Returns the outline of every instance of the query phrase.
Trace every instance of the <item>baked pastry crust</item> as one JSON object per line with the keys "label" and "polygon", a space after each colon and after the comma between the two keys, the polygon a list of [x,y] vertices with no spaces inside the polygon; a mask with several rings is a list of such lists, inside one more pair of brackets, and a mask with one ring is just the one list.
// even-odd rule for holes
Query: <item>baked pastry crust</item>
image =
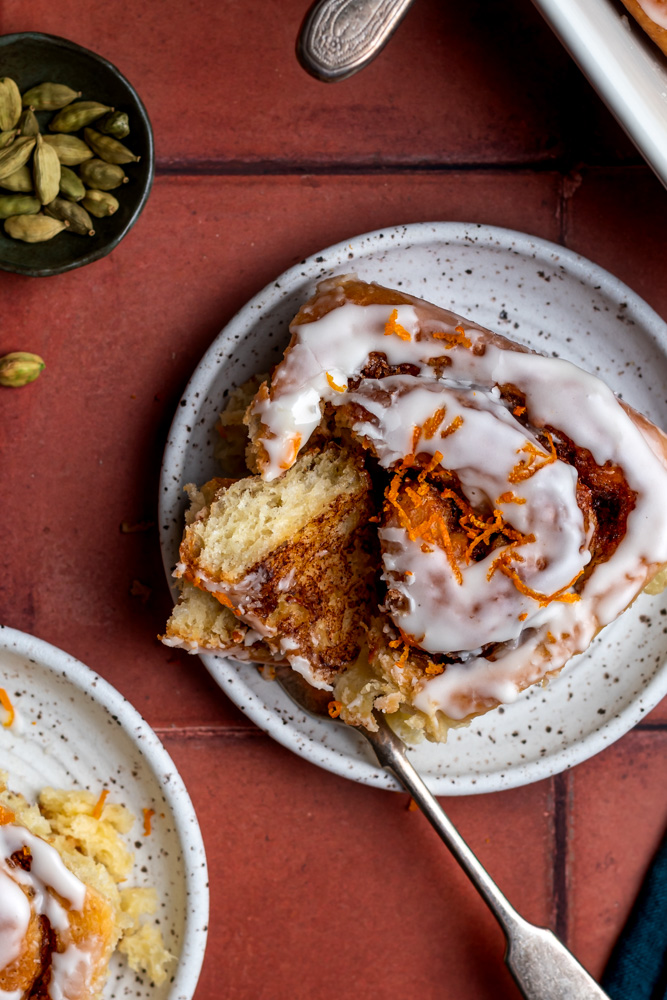
{"label": "baked pastry crust", "polygon": [[667,54],[667,2],[661,0],[622,0],[626,8],[640,26],[659,47],[666,56]]}
{"label": "baked pastry crust", "polygon": [[[404,293],[344,275],[321,283],[290,326],[292,337],[282,362],[259,389],[245,416],[250,435],[249,462],[260,474],[247,479],[260,506],[301,467],[334,446],[362,469],[370,481],[357,505],[353,533],[376,566],[358,573],[366,593],[337,586],[341,601],[363,627],[365,641],[358,657],[347,653],[324,671],[312,644],[302,643],[295,657],[310,683],[333,685],[338,710],[346,721],[374,728],[373,709],[398,719],[405,733],[442,741],[448,729],[515,698],[527,687],[555,675],[573,655],[586,649],[600,628],[621,613],[667,561],[667,438],[655,425],[620,401],[598,378],[561,359],[545,357],[453,313]],[[202,567],[196,523],[187,527],[177,574],[228,599],[237,618],[259,631],[267,645],[291,659],[283,627],[290,617],[246,600],[248,575],[281,578],[283,565],[293,566],[295,586],[310,559],[299,556],[299,540],[287,531],[277,563],[269,551],[244,568],[243,584],[225,569],[219,552]],[[311,542],[324,533],[316,517],[304,530]],[[288,523],[295,510],[288,498],[281,513]],[[238,484],[221,492],[232,505]],[[351,504],[349,495],[333,519],[337,521]],[[309,613],[305,629],[317,619]]]}

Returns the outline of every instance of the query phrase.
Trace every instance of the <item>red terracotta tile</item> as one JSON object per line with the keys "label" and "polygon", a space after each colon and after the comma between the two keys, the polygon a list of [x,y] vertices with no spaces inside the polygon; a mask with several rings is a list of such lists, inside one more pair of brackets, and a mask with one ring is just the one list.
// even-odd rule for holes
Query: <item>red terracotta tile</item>
{"label": "red terracotta tile", "polygon": [[663,318],[667,319],[667,286],[664,273],[664,235],[667,224],[667,200],[664,189],[649,169],[644,167],[617,168],[584,170],[572,180],[564,218],[566,244],[605,267],[624,281],[648,302]]}
{"label": "red terracotta tile", "polygon": [[[245,300],[303,256],[354,233],[404,221],[434,218],[477,219],[557,237],[557,180],[552,174],[428,174],[377,177],[293,178],[160,178],[138,225],[111,256],[85,268],[50,279],[30,279],[5,274],[0,284],[0,310],[13,321],[2,328],[0,351],[31,350],[44,356],[48,367],[37,383],[0,397],[6,440],[2,455],[4,510],[15,510],[19,520],[4,544],[5,572],[0,583],[0,622],[37,634],[78,656],[119,688],[153,724],[239,724],[240,717],[214,689],[197,658],[160,646],[155,639],[168,614],[168,596],[155,531],[121,535],[120,522],[155,521],[159,466],[169,423],[190,373],[210,341]],[[150,589],[146,602],[129,594],[134,579]]]}
{"label": "red terracotta tile", "polygon": [[98,52],[119,66],[142,94],[154,125],[160,162],[272,163],[355,164],[520,163],[551,160],[564,152],[583,97],[587,137],[598,120],[611,121],[597,98],[590,106],[590,87],[528,0],[509,0],[499,8],[480,1],[450,6],[435,0],[424,0],[410,12],[384,53],[359,76],[331,86],[311,79],[298,65],[293,51],[300,23],[309,5],[308,0],[286,0],[282,4],[251,0],[243,4],[164,1],[141,5],[118,0],[112,8],[66,0],[56,8],[44,0],[4,0],[1,10],[2,32],[33,30],[62,34]]}
{"label": "red terracotta tile", "polygon": [[664,794],[664,777],[667,760],[667,731],[635,730],[606,751],[570,773],[570,817],[569,900],[570,946],[594,975],[600,974],[631,908],[650,860],[667,827],[667,807]]}
{"label": "red terracotta tile", "polygon": [[[339,996],[453,998],[476,1000],[514,1000],[518,993],[503,964],[504,937],[477,895],[419,812],[407,811],[407,796],[363,787],[318,769],[261,736],[185,740],[168,733],[165,742],[187,784],[200,819],[209,859],[212,901],[208,952],[196,999],[269,997],[273,1000],[333,1000]],[[547,923],[550,915],[552,843],[549,782],[506,793],[446,801],[448,812],[504,890],[530,919]]]}

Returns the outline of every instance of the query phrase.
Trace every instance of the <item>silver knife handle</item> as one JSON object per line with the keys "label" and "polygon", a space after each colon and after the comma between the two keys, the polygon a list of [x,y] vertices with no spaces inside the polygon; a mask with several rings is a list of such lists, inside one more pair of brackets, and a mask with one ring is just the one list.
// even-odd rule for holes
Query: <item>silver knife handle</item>
{"label": "silver knife handle", "polygon": [[609,1000],[608,996],[550,930],[532,925],[517,913],[446,815],[407,757],[405,744],[396,736],[380,713],[374,713],[379,728],[375,734],[359,727],[359,731],[368,739],[382,767],[390,771],[410,794],[477,889],[501,925],[507,940],[506,962],[525,1000]]}
{"label": "silver knife handle", "polygon": [[316,78],[326,82],[333,82],[344,79],[361,69],[376,56],[387,42],[414,0],[318,0],[307,14],[297,42],[297,55],[303,67]]}

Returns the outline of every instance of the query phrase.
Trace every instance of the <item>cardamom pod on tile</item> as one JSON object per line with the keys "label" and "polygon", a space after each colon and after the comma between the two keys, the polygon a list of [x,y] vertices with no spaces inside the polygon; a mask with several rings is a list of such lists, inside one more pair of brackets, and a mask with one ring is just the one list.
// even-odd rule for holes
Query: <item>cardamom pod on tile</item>
{"label": "cardamom pod on tile", "polygon": [[0,149],[4,149],[12,143],[18,135],[18,129],[12,129],[6,131],[0,132]]}
{"label": "cardamom pod on tile", "polygon": [[16,83],[11,77],[4,77],[0,79],[0,129],[4,130],[16,128],[21,112],[22,105],[20,92]]}
{"label": "cardamom pod on tile", "polygon": [[50,121],[48,126],[51,131],[62,133],[72,133],[81,129],[106,113],[115,109],[93,101],[81,101],[71,104],[62,110]]}
{"label": "cardamom pod on tile", "polygon": [[81,235],[93,236],[95,233],[92,221],[89,214],[82,205],[62,198],[56,197],[50,204],[45,205],[45,212],[54,219],[69,222],[69,231]]}
{"label": "cardamom pod on tile", "polygon": [[18,136],[10,146],[0,150],[0,181],[11,174],[26,163],[30,157],[35,147],[36,141],[36,137],[24,137]]}
{"label": "cardamom pod on tile", "polygon": [[86,191],[84,184],[75,172],[65,165],[61,164],[61,172],[60,179],[59,194],[73,202],[79,202],[84,198]]}
{"label": "cardamom pod on tile", "polygon": [[36,195],[43,205],[50,204],[57,196],[59,191],[61,171],[61,165],[56,150],[44,142],[42,136],[37,135],[33,163],[33,176]]}
{"label": "cardamom pod on tile", "polygon": [[21,114],[18,121],[18,129],[21,135],[26,136],[34,136],[38,135],[40,130],[38,121],[32,107],[27,107]]}
{"label": "cardamom pod on tile", "polygon": [[47,241],[68,227],[68,223],[42,214],[28,215],[23,214],[11,217],[5,220],[4,227],[7,234],[13,238],[32,243]]}
{"label": "cardamom pod on tile", "polygon": [[105,115],[96,122],[97,128],[103,134],[112,136],[117,139],[123,139],[130,133],[129,118],[126,112],[114,111]]}
{"label": "cardamom pod on tile", "polygon": [[120,166],[107,163],[100,159],[91,159],[80,165],[80,177],[88,187],[106,191],[115,189],[129,180]]}
{"label": "cardamom pod on tile", "polygon": [[80,139],[72,135],[60,134],[55,135],[47,135],[43,136],[44,142],[55,149],[61,163],[70,166],[78,165],[93,157],[93,151]]}
{"label": "cardamom pod on tile", "polygon": [[10,191],[24,193],[32,192],[34,189],[31,169],[27,165],[23,165],[11,174],[5,177],[0,180],[0,187]]}
{"label": "cardamom pod on tile", "polygon": [[44,82],[24,92],[22,99],[23,107],[32,106],[35,111],[56,110],[63,108],[82,94],[65,85],[49,82]]}
{"label": "cardamom pod on tile", "polygon": [[30,383],[36,379],[45,368],[45,364],[42,358],[38,355],[26,352],[13,352],[0,358],[0,385],[8,387],[21,387]]}
{"label": "cardamom pod on tile", "polygon": [[109,192],[95,189],[91,189],[85,191],[85,196],[81,203],[90,214],[98,218],[103,218],[113,214],[119,209],[119,203],[115,196]]}
{"label": "cardamom pod on tile", "polygon": [[87,126],[84,130],[84,140],[99,158],[110,164],[123,164],[139,161],[140,157],[131,152],[125,145],[112,137],[101,133]]}
{"label": "cardamom pod on tile", "polygon": [[12,216],[21,215],[30,215],[35,214],[41,210],[41,203],[38,198],[28,194],[11,194],[7,195],[0,195],[0,219],[6,219]]}

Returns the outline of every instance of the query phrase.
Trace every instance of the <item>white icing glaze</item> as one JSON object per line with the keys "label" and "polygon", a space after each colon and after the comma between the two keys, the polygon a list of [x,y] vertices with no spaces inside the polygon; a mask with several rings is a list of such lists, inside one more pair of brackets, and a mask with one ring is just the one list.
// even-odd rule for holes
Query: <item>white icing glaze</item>
{"label": "white icing glaze", "polygon": [[[315,321],[292,326],[293,342],[274,375],[269,396],[256,398],[251,411],[262,421],[258,440],[264,451],[263,478],[273,480],[288,468],[320,422],[324,402],[337,407],[353,404],[353,431],[367,442],[382,466],[393,470],[413,449],[413,431],[444,407],[446,413],[438,431],[428,438],[422,433],[416,450],[420,455],[440,452],[442,468],[456,472],[466,499],[477,508],[501,510],[504,522],[532,541],[515,545],[512,566],[525,586],[544,596],[564,592],[591,559],[582,515],[576,501],[577,470],[560,460],[535,461],[540,467],[525,478],[512,478],[513,471],[535,448],[546,459],[544,445],[524,427],[501,398],[498,386],[513,384],[524,394],[532,427],[553,427],[590,452],[599,466],[609,462],[621,467],[638,500],[627,521],[627,532],[610,559],[597,565],[585,584],[579,601],[543,603],[519,590],[509,575],[490,571],[499,549],[480,561],[461,566],[457,581],[446,553],[436,545],[428,552],[399,525],[392,523],[380,529],[385,579],[404,597],[400,611],[392,611],[395,624],[430,653],[460,653],[464,662],[420,683],[412,701],[430,715],[440,709],[455,719],[469,715],[471,700],[510,701],[525,687],[587,647],[598,629],[619,615],[642,587],[651,568],[667,560],[667,473],[654,430],[645,434],[604,382],[566,361],[517,349],[474,324],[424,303],[362,306],[346,301]],[[396,374],[380,380],[363,379],[356,390],[348,390],[349,380],[360,375],[372,352],[384,354],[389,365],[414,364],[419,375]],[[493,662],[472,652],[490,643],[503,643]],[[428,360],[447,358],[441,378]],[[385,334],[392,312],[401,332]],[[455,425],[454,430],[442,437],[439,430]]]}
{"label": "white icing glaze", "polygon": [[[69,927],[68,911],[56,897],[55,893],[73,910],[82,911],[85,903],[86,887],[74,874],[67,869],[55,848],[23,827],[15,824],[2,824],[0,828],[0,969],[4,969],[20,956],[31,912],[45,916],[53,929],[61,935],[66,934]],[[90,971],[91,957],[69,943],[60,955],[53,954],[53,967],[48,993],[53,1000],[65,1000],[72,995],[72,984],[80,981],[84,969]],[[24,847],[28,847],[32,859],[29,872],[10,865],[8,859]],[[21,886],[25,886],[31,897],[29,901]],[[4,1000],[13,993],[0,994]]]}

